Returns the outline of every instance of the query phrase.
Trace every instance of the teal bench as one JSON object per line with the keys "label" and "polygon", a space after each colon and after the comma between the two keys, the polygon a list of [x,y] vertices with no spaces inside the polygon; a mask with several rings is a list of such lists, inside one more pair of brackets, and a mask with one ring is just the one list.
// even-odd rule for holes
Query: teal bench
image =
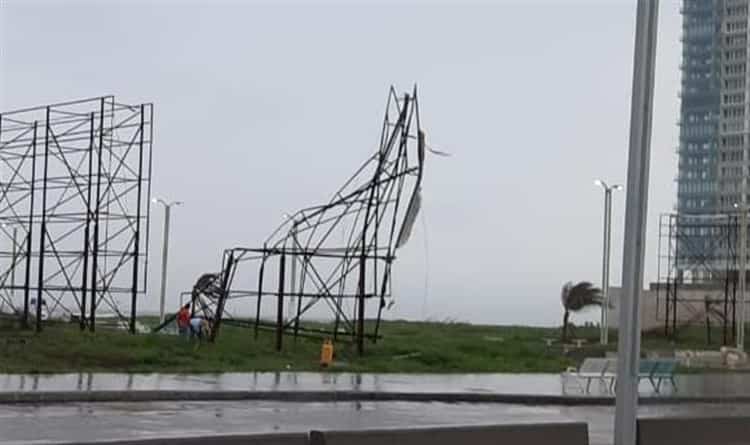
{"label": "teal bench", "polygon": [[675,359],[657,359],[653,360],[647,359],[642,361],[641,359],[638,377],[639,382],[644,379],[648,379],[656,393],[660,392],[661,386],[664,381],[669,381],[675,391],[678,389],[674,378],[678,363]]}
{"label": "teal bench", "polygon": [[[667,381],[671,384],[674,391],[677,392],[677,385],[675,379],[675,375],[678,365],[678,361],[674,359],[643,359],[639,361],[638,382],[644,380],[648,380],[656,393],[660,393],[662,384]],[[610,390],[613,390],[617,379],[617,364],[616,359],[609,359],[610,363],[602,377],[611,379]]]}

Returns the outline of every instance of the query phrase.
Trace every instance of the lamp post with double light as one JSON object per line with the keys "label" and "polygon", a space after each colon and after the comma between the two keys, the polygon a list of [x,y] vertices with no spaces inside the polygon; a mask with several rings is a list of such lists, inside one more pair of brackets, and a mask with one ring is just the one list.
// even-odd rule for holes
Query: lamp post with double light
{"label": "lamp post with double light", "polygon": [[609,282],[610,260],[611,254],[610,250],[611,242],[611,220],[612,192],[624,188],[618,184],[610,186],[602,180],[598,179],[594,182],[604,190],[604,220],[602,278],[602,303],[600,329],[600,343],[604,345],[608,344],[608,320],[609,298]]}
{"label": "lamp post with double light", "polygon": [[165,319],[165,299],[166,293],[167,271],[170,225],[171,207],[183,204],[183,201],[175,201],[169,202],[160,198],[152,198],[153,203],[159,203],[163,205],[165,211],[163,235],[162,266],[161,277],[160,302],[160,323],[163,323]]}

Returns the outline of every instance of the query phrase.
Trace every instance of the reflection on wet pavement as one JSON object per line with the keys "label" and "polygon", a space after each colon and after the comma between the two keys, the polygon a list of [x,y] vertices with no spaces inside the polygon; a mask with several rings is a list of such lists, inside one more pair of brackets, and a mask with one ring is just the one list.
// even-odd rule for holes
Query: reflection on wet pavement
{"label": "reflection on wet pavement", "polygon": [[[273,373],[172,374],[141,374],[91,373],[40,375],[24,375],[12,374],[0,375],[0,392],[130,390],[251,391],[323,391],[327,390],[438,393],[526,394],[556,396],[568,394],[581,395],[581,390],[574,380],[566,379],[564,384],[559,374],[458,374],[454,375],[434,374],[352,374],[279,372]],[[750,396],[750,374],[681,375],[677,377],[678,390],[676,394],[680,396]],[[608,395],[606,386],[593,384],[592,395]],[[654,395],[649,382],[643,381],[640,392],[644,395]],[[667,385],[662,391],[662,395],[671,395],[675,392]]]}

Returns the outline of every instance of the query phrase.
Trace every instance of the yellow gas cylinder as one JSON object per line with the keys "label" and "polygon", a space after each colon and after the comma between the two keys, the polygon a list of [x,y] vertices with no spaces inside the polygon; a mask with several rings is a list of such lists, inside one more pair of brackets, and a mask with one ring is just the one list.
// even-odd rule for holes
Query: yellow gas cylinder
{"label": "yellow gas cylinder", "polygon": [[334,348],[332,341],[329,339],[325,339],[322,346],[321,351],[320,365],[323,367],[327,367],[331,364],[333,360]]}

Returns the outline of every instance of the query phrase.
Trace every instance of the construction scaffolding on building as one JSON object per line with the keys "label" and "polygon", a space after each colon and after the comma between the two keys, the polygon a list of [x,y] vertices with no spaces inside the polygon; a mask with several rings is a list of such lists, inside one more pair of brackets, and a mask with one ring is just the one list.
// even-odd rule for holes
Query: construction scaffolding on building
{"label": "construction scaffolding on building", "polygon": [[656,319],[664,321],[664,335],[676,339],[681,328],[688,326],[705,326],[707,343],[711,343],[712,328],[721,327],[723,345],[728,345],[734,340],[737,311],[738,281],[738,247],[739,231],[738,216],[734,214],[673,214],[660,214],[656,294]]}
{"label": "construction scaffolding on building", "polygon": [[24,326],[34,325],[40,331],[46,319],[74,320],[84,329],[96,330],[98,316],[108,324],[136,331],[136,312],[138,301],[146,292],[153,104],[128,105],[116,102],[112,95],[0,113],[0,297],[0,313],[20,319]]}
{"label": "construction scaffolding on building", "polygon": [[[420,126],[416,86],[413,92],[401,95],[390,89],[378,148],[325,204],[308,207],[285,216],[286,220],[257,248],[236,247],[225,250],[220,272],[201,275],[191,292],[192,312],[211,321],[210,339],[215,339],[223,323],[253,328],[256,338],[263,329],[275,332],[276,349],[281,350],[284,335],[327,337],[341,341],[348,339],[354,342],[361,354],[366,339],[375,342],[379,338],[382,313],[391,302],[392,268],[396,252],[408,240],[420,208],[422,179],[425,154],[425,138]],[[303,318],[313,315],[321,323],[302,325]]]}

